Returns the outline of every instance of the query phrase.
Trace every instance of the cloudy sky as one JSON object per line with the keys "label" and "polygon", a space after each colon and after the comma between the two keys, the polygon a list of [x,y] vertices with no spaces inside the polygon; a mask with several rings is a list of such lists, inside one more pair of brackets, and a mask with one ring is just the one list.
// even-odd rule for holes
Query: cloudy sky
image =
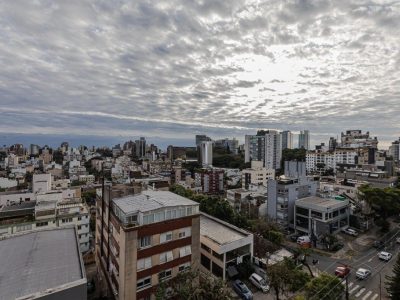
{"label": "cloudy sky", "polygon": [[213,137],[235,136],[243,140],[244,134],[254,133],[259,128],[289,129],[295,132],[310,128],[314,142],[322,142],[346,129],[363,129],[380,138],[383,147],[400,135],[400,1],[323,0],[269,1],[212,0],[194,1],[125,1],[119,0],[21,1],[0,1],[0,131],[3,137],[8,133],[57,134],[134,137],[139,136],[171,138],[194,141],[194,133],[205,133]]}

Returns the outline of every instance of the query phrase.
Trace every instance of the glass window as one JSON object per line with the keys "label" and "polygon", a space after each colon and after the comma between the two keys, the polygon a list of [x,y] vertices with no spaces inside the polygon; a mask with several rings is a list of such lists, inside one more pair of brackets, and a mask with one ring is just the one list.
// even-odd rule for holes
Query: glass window
{"label": "glass window", "polygon": [[179,238],[182,238],[186,237],[191,236],[191,227],[188,227],[181,229],[179,233]]}
{"label": "glass window", "polygon": [[148,277],[141,279],[137,281],[137,290],[140,290],[145,288],[151,286],[151,277]]}
{"label": "glass window", "polygon": [[147,258],[141,259],[137,261],[137,270],[139,270],[151,268],[152,264],[151,261],[151,257],[149,257]]}
{"label": "glass window", "polygon": [[151,246],[151,236],[147,236],[140,238],[140,245],[139,243],[140,248],[145,248]]}
{"label": "glass window", "polygon": [[165,252],[161,254],[160,255],[160,263],[163,263],[173,260],[173,255],[172,251],[167,251],[169,252]]}
{"label": "glass window", "polygon": [[183,257],[191,254],[191,246],[190,245],[180,248],[180,257]]}
{"label": "glass window", "polygon": [[172,269],[167,269],[169,270],[165,270],[159,273],[158,275],[159,281],[161,281],[172,277]]}
{"label": "glass window", "polygon": [[189,269],[190,269],[190,263],[187,263],[180,265],[178,269],[179,272],[183,272]]}
{"label": "glass window", "polygon": [[201,244],[201,248],[205,250],[210,253],[211,253],[211,249],[207,246],[202,243]]}
{"label": "glass window", "polygon": [[172,231],[164,233],[163,232],[160,236],[160,243],[164,243],[172,240]]}
{"label": "glass window", "polygon": [[188,207],[187,210],[187,215],[192,215],[192,207]]}
{"label": "glass window", "polygon": [[171,212],[169,209],[166,214],[166,220],[167,220],[171,219]]}

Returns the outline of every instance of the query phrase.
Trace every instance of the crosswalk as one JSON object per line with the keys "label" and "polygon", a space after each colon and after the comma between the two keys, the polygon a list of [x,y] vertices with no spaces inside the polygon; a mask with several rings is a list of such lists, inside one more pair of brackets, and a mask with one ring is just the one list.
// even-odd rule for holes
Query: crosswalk
{"label": "crosswalk", "polygon": [[[378,293],[374,293],[374,292],[365,288],[364,284],[360,284],[358,281],[358,284],[350,281],[348,285],[349,293],[352,297],[353,298],[363,300],[375,300],[379,297]],[[345,285],[345,281],[343,281],[342,284]]]}

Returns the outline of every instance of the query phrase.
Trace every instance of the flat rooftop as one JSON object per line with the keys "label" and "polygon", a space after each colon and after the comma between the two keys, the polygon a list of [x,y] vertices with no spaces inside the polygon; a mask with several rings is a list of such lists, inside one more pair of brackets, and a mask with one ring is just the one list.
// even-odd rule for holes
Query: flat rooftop
{"label": "flat rooftop", "polygon": [[238,241],[249,236],[251,234],[233,225],[213,217],[203,213],[201,213],[200,218],[200,235],[208,238],[220,245],[228,244],[233,242]]}
{"label": "flat rooftop", "polygon": [[31,231],[24,234],[13,235],[7,238],[0,240],[0,247],[1,251],[0,260],[0,299],[13,299],[37,293],[42,293],[49,289],[55,289],[62,285],[67,285],[79,281],[86,282],[84,271],[77,241],[76,233],[74,228],[59,228],[51,230]]}
{"label": "flat rooftop", "polygon": [[130,214],[138,212],[145,212],[154,210],[166,207],[187,206],[192,205],[200,205],[196,202],[168,191],[157,191],[147,190],[139,194],[126,196],[121,198],[115,199],[112,200],[114,204],[120,208],[125,214]]}
{"label": "flat rooftop", "polygon": [[311,197],[302,198],[298,200],[296,200],[296,205],[300,205],[302,204],[307,205],[311,205],[328,208],[334,207],[339,205],[348,204],[348,200],[337,200],[330,198],[323,198],[315,196],[309,196]]}

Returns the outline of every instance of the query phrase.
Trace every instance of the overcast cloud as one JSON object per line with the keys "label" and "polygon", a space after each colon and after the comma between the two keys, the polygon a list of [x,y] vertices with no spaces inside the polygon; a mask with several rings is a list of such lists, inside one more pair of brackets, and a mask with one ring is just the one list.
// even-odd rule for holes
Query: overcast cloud
{"label": "overcast cloud", "polygon": [[383,141],[382,147],[400,135],[400,1],[321,0],[275,1],[204,0],[200,1],[126,1],[118,0],[22,1],[0,1],[0,133],[30,133],[104,135],[192,138],[195,133],[205,133],[215,137],[235,136],[239,138],[260,128],[288,129],[296,132],[303,129],[310,129],[316,141],[324,141],[346,129],[368,130]]}

